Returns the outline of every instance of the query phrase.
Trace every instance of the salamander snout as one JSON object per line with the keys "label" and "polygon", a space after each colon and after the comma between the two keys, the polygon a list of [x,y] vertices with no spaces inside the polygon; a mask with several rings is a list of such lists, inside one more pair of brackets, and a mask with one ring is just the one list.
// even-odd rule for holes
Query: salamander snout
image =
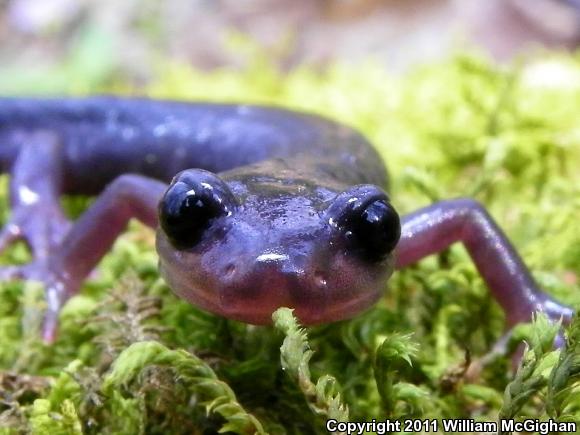
{"label": "salamander snout", "polygon": [[400,236],[400,220],[383,190],[371,185],[354,186],[338,194],[307,190],[303,184],[295,186],[272,182],[245,183],[254,190],[236,191],[236,184],[227,184],[217,176],[206,171],[190,170],[179,174],[173,181],[159,205],[160,223],[157,240],[161,272],[174,292],[197,306],[226,317],[256,324],[270,323],[273,311],[282,306],[292,307],[303,323],[308,324],[336,321],[353,316],[371,305],[378,299],[393,268],[393,250]]}

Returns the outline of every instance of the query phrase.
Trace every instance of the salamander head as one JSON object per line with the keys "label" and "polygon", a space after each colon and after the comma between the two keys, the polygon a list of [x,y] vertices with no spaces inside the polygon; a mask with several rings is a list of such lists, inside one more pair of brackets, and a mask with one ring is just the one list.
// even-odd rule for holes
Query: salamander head
{"label": "salamander head", "polygon": [[259,177],[221,179],[212,173],[201,170],[187,170],[175,177],[160,203],[159,209],[160,221],[157,237],[157,246],[162,274],[175,293],[194,304],[214,313],[230,318],[256,324],[270,323],[273,311],[282,306],[291,307],[303,323],[308,324],[336,321],[353,316],[375,303],[393,269],[393,250],[400,236],[400,220],[383,190],[371,185],[357,185],[337,194],[335,190],[315,186],[302,179]]}

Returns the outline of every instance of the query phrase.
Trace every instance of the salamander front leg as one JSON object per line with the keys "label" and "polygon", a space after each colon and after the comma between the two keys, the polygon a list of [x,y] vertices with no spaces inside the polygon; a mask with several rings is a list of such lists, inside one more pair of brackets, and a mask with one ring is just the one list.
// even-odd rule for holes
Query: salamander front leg
{"label": "salamander front leg", "polygon": [[29,271],[28,277],[39,279],[46,284],[47,309],[43,331],[43,338],[47,341],[54,341],[59,313],[64,302],[77,291],[84,280],[110,248],[118,236],[124,230],[130,218],[136,218],[148,226],[155,227],[157,223],[157,204],[167,186],[159,181],[136,175],[123,175],[111,183],[89,208],[74,224],[56,251],[51,255],[48,271],[39,274],[35,271]]}
{"label": "salamander front leg", "polygon": [[[10,190],[11,215],[8,221],[0,231],[0,252],[4,251],[9,245],[18,240],[24,240],[31,249],[33,257],[32,263],[38,269],[45,267],[50,253],[60,242],[70,227],[70,223],[66,218],[60,206],[59,199],[61,191],[62,165],[61,144],[57,136],[48,132],[19,132],[14,135],[14,140],[20,143],[21,150],[11,169]],[[8,267],[0,270],[0,280],[16,277],[22,274],[22,270],[16,267]]]}
{"label": "salamander front leg", "polygon": [[572,309],[556,301],[539,289],[522,260],[504,234],[486,211],[478,202],[468,199],[457,199],[437,203],[413,213],[403,218],[401,239],[398,248],[397,268],[402,268],[427,256],[441,251],[458,241],[463,242],[468,252],[495,299],[499,302],[506,314],[508,326],[511,327],[517,323],[529,321],[535,311],[542,311],[555,321],[563,317],[564,322],[569,321],[573,313]]}

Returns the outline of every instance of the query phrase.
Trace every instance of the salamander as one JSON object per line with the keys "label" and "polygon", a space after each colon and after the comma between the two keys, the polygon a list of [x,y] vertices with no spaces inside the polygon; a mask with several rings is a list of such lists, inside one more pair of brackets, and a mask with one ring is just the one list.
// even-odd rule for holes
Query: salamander
{"label": "salamander", "polygon": [[[276,307],[291,307],[304,324],[331,322],[352,317],[376,303],[393,271],[462,241],[492,294],[505,311],[508,327],[527,320],[539,309],[555,319],[570,319],[572,310],[541,291],[515,249],[480,203],[464,198],[441,201],[400,218],[387,192],[388,176],[382,159],[364,136],[349,127],[319,116],[266,106],[179,102],[105,96],[81,98],[0,98],[0,171],[10,173],[11,216],[0,232],[0,252],[20,238],[29,245],[34,259],[27,265],[5,265],[0,268],[0,280],[33,279],[44,282],[47,301],[43,335],[48,342],[55,338],[60,308],[79,288],[133,217],[155,229],[160,274],[177,295],[210,312],[253,324],[268,324]],[[95,202],[74,222],[68,221],[59,204],[61,194],[97,195]]]}

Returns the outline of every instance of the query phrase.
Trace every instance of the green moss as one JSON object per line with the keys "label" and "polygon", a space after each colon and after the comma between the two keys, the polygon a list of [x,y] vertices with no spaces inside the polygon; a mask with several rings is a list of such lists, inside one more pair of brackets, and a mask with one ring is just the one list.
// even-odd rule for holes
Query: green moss
{"label": "green moss", "polygon": [[[542,345],[552,329],[540,320],[528,331],[531,353],[516,376],[510,373],[510,359],[501,355],[468,380],[465,370],[467,349],[473,361],[488,353],[503,331],[503,315],[490,296],[464,249],[459,246],[393,276],[384,298],[373,309],[350,321],[307,329],[308,338],[286,317],[283,337],[274,328],[249,326],[209,315],[176,298],[158,277],[152,232],[134,222],[99,266],[99,273],[63,309],[59,341],[48,347],[37,339],[39,296],[29,283],[0,284],[0,383],[7,372],[13,372],[21,382],[0,386],[0,432],[71,433],[153,433],[211,433],[221,428],[239,433],[326,433],[320,418],[333,414],[354,420],[412,417],[470,417],[490,422],[501,415],[580,420],[577,377],[578,350],[576,325],[565,351],[552,353]],[[533,59],[500,69],[477,57],[463,56],[419,69],[403,77],[390,76],[377,65],[332,66],[323,73],[304,68],[280,75],[258,52],[254,60],[242,71],[220,70],[208,73],[170,62],[160,62],[155,79],[146,89],[135,89],[110,72],[100,77],[77,75],[73,85],[62,84],[63,91],[145,93],[155,97],[267,103],[321,113],[357,127],[369,137],[386,160],[391,171],[394,203],[405,213],[442,197],[473,196],[485,204],[509,235],[543,287],[563,301],[580,307],[577,279],[580,272],[580,170],[580,79],[580,62],[574,56]],[[26,262],[27,252],[20,245],[0,257],[5,263]],[[0,218],[6,222],[6,176],[0,197]],[[77,214],[87,201],[67,200],[67,209]],[[29,375],[49,386],[38,390],[23,381]],[[75,71],[74,62],[64,72]]]}

